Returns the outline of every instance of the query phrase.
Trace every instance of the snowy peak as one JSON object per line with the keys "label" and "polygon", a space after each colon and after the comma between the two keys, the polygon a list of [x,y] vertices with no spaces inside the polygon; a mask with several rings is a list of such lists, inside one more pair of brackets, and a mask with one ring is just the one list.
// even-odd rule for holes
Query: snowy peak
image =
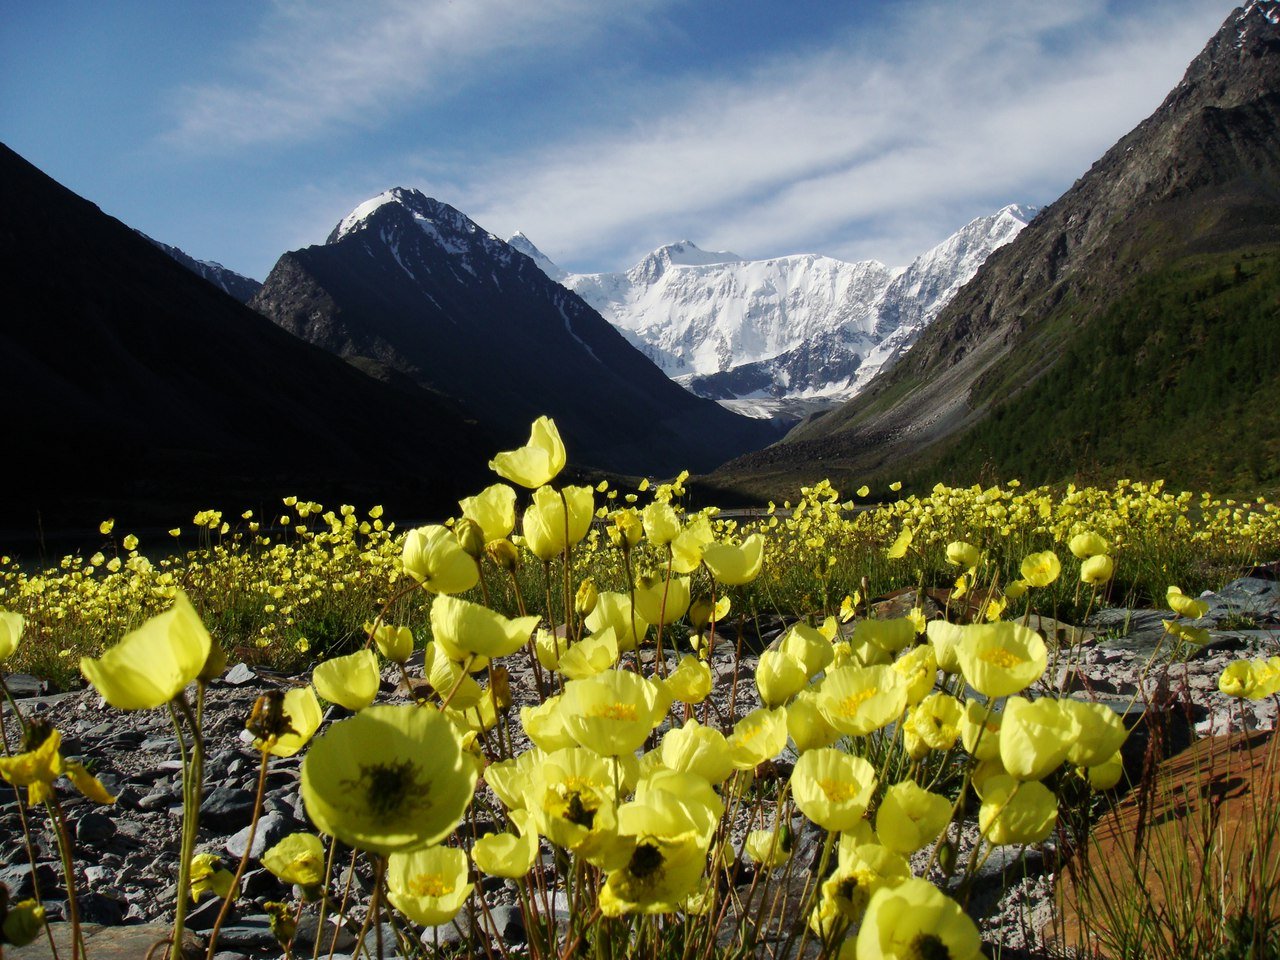
{"label": "snowy peak", "polygon": [[509,246],[533,260],[536,265],[551,279],[558,282],[563,281],[569,274],[544,255],[522,231],[518,231],[506,241]]}
{"label": "snowy peak", "polygon": [[1009,205],[989,216],[976,219],[904,268],[891,268],[878,261],[849,262],[812,253],[748,261],[730,252],[706,252],[687,240],[660,247],[624,273],[574,274],[548,274],[581,296],[661,368],[695,393],[729,404],[751,400],[756,411],[768,410],[770,401],[784,401],[777,409],[794,409],[794,401],[835,403],[857,393],[875,372],[892,364],[978,269],[993,250],[1014,238],[1033,216],[1036,208]]}

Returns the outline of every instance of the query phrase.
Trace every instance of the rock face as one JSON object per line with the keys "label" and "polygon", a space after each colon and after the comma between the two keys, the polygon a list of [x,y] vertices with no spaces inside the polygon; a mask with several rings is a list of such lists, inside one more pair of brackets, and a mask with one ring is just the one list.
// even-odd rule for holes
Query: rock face
{"label": "rock face", "polygon": [[[896,468],[965,442],[966,432],[1023,395],[1065,355],[1094,335],[1093,325],[1141,281],[1174,264],[1233,251],[1256,252],[1280,241],[1280,3],[1258,0],[1231,15],[1157,111],[1109,150],[1066,194],[1039,214],[1017,239],[993,253],[901,362],[847,405],[800,426],[779,446],[730,466],[730,474],[765,473],[824,458],[823,469],[857,473]],[[1078,392],[1054,398],[1060,409],[1072,411],[1085,402]],[[1126,347],[1135,361],[1161,346],[1144,342]],[[1087,422],[1081,432],[1107,432],[1115,424]],[[1195,351],[1200,342],[1189,332],[1182,347]],[[1128,384],[1130,392],[1150,391],[1152,383]],[[1232,394],[1228,402],[1251,403],[1251,396]],[[1057,437],[1039,436],[1041,446]]]}
{"label": "rock face", "polygon": [[129,228],[51,180],[11,151],[0,145],[0,293],[8,306],[0,323],[0,355],[6,359],[6,388],[18,410],[5,434],[6,455],[15,468],[7,471],[0,520],[31,531],[69,525],[94,528],[106,515],[167,526],[209,505],[239,510],[292,494],[370,504],[399,498],[407,515],[422,516],[449,503],[482,477],[460,476],[456,463],[481,466],[498,448],[456,410],[418,389],[385,385],[278,328],[184,268]]}
{"label": "rock face", "polygon": [[635,473],[706,469],[775,438],[777,431],[688,394],[668,379],[580,298],[547,277],[529,257],[485,231],[454,208],[415,191],[397,188],[361,204],[334,229],[326,244],[287,253],[281,258],[250,305],[285,329],[337,355],[389,367],[423,387],[455,399],[509,446],[525,442],[531,421],[543,413],[553,416],[576,463]]}

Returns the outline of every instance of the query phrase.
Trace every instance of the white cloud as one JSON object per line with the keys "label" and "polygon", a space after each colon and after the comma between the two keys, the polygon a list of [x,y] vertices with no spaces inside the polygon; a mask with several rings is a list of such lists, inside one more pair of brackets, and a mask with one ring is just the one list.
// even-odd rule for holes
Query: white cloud
{"label": "white cloud", "polygon": [[374,128],[426,96],[445,96],[485,77],[485,67],[498,60],[588,42],[598,28],[611,21],[633,18],[658,0],[631,5],[623,15],[593,0],[426,0],[277,0],[238,57],[237,80],[194,86],[180,92],[175,126],[163,137],[167,143],[199,151],[226,150],[272,143],[294,144],[320,135],[340,124]]}
{"label": "white cloud", "polygon": [[[1049,202],[1123,134],[1154,109],[1229,11],[1229,4],[1180,0],[1163,5],[1155,18],[1149,5],[1120,17],[1102,3],[1052,4],[1025,2],[901,5],[898,32],[873,38],[845,37],[825,50],[768,63],[748,78],[703,81],[674,102],[666,90],[661,109],[626,126],[496,159],[465,182],[455,203],[495,233],[521,229],[562,265],[615,270],[656,245],[686,236],[709,249],[731,249],[748,256],[770,256],[804,249],[905,262],[973,217],[1007,202]],[[914,226],[886,251],[867,250],[861,236],[894,237],[891,221]],[[601,265],[601,256],[623,260]]]}

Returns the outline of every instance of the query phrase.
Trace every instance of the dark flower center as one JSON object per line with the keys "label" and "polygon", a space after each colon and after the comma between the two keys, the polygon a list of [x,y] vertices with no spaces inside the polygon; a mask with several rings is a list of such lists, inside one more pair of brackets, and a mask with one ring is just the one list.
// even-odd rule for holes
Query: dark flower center
{"label": "dark flower center", "polygon": [[628,864],[628,872],[638,879],[646,879],[660,870],[664,862],[664,857],[656,845],[642,842],[638,844]]}

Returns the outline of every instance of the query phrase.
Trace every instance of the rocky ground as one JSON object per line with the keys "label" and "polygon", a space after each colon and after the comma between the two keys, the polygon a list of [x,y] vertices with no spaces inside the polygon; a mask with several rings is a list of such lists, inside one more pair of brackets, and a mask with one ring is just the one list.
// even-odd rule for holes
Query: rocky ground
{"label": "rocky ground", "polygon": [[[83,758],[118,798],[115,808],[102,808],[68,791],[61,793],[75,847],[81,918],[108,929],[95,933],[93,957],[136,956],[136,946],[113,948],[110,930],[172,920],[181,811],[181,766],[174,731],[165,711],[122,713],[104,705],[92,691],[46,695],[32,678],[12,677],[9,682],[25,715],[49,720],[63,733],[63,755]],[[1211,608],[1201,624],[1213,631],[1210,644],[1172,662],[1161,622],[1167,611],[1103,609],[1084,629],[1043,621],[1042,630],[1063,640],[1047,678],[1071,696],[1103,700],[1136,722],[1145,712],[1160,717],[1167,748],[1230,730],[1274,728],[1276,701],[1234,701],[1217,692],[1218,675],[1234,659],[1280,654],[1280,586],[1270,571],[1258,571],[1207,597]],[[303,681],[261,672],[240,664],[209,686],[205,709],[208,751],[198,850],[221,853],[231,869],[245,847],[257,773],[257,755],[243,731],[245,717],[259,693]],[[980,870],[969,902],[989,944],[1007,957],[1043,955],[1058,853],[1053,840],[1034,849],[999,851]],[[14,792],[0,784],[0,879],[16,899],[31,896],[37,882],[51,920],[65,919],[66,903],[56,847],[41,812],[33,814],[34,867],[29,863]],[[219,939],[220,960],[278,956],[261,907],[266,900],[289,900],[292,892],[251,859],[240,902]],[[255,854],[292,832],[309,829],[298,789],[299,758],[272,758],[264,810],[253,846]],[[475,925],[511,944],[524,937],[512,892],[506,882],[489,879],[484,887],[491,916],[475,918]],[[221,902],[208,897],[189,914],[189,926],[198,933],[211,929]],[[470,924],[465,920],[429,933],[426,942],[456,943]],[[1139,723],[1127,751],[1139,766],[1150,729]],[[817,835],[802,834],[796,860],[803,863],[816,857]],[[732,675],[733,652],[726,643],[712,665],[722,676]],[[972,825],[958,836],[961,858],[977,839]],[[338,956],[353,950],[354,934],[338,930]],[[513,690],[532,691],[532,678],[513,669]],[[310,956],[315,926],[304,923],[300,946]],[[45,957],[48,948],[38,943],[9,957]],[[717,692],[717,711],[729,712],[724,690]],[[762,637],[767,642],[784,627],[776,622]],[[388,676],[385,693],[399,695]],[[343,714],[340,708],[330,708],[329,720]]]}

